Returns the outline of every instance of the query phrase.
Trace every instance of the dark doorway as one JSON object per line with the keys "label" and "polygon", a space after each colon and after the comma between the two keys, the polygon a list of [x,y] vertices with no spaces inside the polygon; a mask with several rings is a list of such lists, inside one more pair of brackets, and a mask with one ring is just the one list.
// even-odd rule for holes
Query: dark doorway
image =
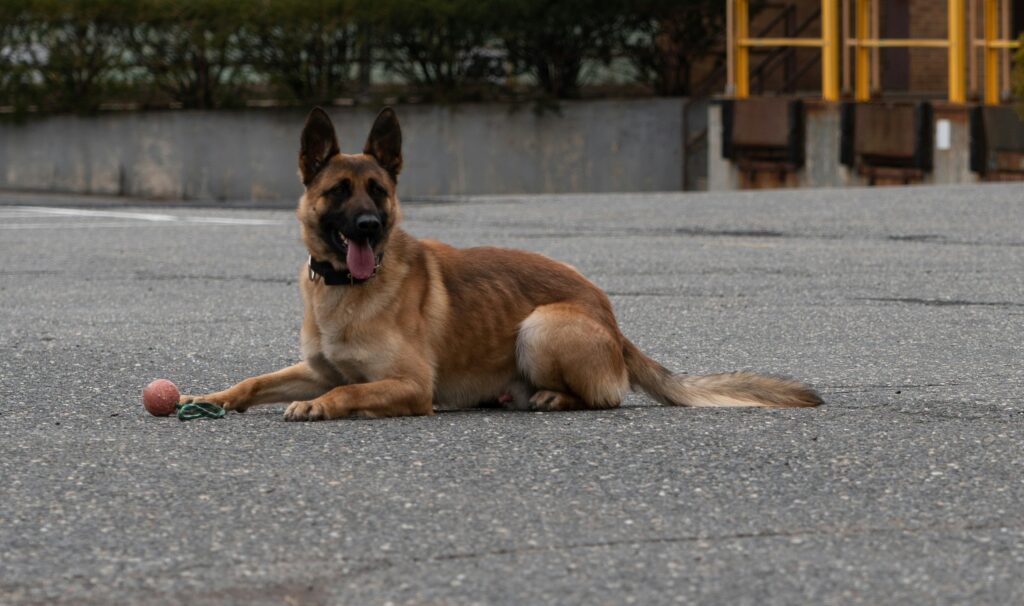
{"label": "dark doorway", "polygon": [[[910,54],[908,48],[887,48],[880,51],[880,67],[881,87],[883,91],[907,91],[909,87],[909,58]],[[909,0],[890,0],[883,3],[880,26],[882,38],[909,38]]]}

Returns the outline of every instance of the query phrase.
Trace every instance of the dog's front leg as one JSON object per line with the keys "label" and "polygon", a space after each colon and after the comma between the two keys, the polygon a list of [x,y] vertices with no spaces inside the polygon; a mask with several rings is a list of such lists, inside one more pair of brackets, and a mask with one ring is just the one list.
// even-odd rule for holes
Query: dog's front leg
{"label": "dog's front leg", "polygon": [[340,386],[312,400],[293,402],[285,412],[285,419],[289,421],[314,421],[352,416],[383,417],[425,415],[433,414],[432,393],[429,381],[404,378],[402,379],[388,379],[367,383]]}
{"label": "dog's front leg", "polygon": [[312,370],[305,361],[275,372],[247,379],[225,390],[201,396],[182,395],[180,399],[181,404],[196,401],[208,401],[222,406],[226,409],[241,412],[254,405],[279,402],[287,402],[299,399],[313,398],[327,392],[333,385],[324,381],[322,377]]}

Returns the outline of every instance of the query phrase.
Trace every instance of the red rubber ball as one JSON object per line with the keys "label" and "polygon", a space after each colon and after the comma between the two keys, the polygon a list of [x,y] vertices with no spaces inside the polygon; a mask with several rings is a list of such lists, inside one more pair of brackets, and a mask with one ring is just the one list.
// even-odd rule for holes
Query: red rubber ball
{"label": "red rubber ball", "polygon": [[166,379],[157,379],[148,384],[143,391],[143,404],[145,408],[151,415],[158,416],[167,416],[174,413],[180,398],[180,394],[178,388],[170,381]]}

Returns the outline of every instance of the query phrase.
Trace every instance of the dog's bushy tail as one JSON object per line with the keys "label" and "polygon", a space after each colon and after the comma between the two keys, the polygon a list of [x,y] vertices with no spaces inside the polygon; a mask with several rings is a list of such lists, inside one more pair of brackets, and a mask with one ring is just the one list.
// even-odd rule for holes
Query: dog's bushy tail
{"label": "dog's bushy tail", "polygon": [[665,405],[705,407],[807,407],[820,405],[824,402],[815,391],[796,380],[744,372],[736,372],[699,376],[672,373],[640,351],[635,345],[627,341],[624,352],[631,386],[640,388],[655,400]]}

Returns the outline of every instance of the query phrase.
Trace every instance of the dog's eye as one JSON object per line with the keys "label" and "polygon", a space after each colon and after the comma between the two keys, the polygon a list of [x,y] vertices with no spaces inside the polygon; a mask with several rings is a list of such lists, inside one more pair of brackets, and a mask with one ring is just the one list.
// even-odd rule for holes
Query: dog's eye
{"label": "dog's eye", "polygon": [[387,196],[387,192],[385,188],[379,184],[376,180],[370,179],[367,187],[369,194],[374,198],[382,198]]}
{"label": "dog's eye", "polygon": [[351,196],[352,186],[350,179],[343,179],[341,182],[325,192],[325,197],[337,199],[339,198],[343,200]]}

